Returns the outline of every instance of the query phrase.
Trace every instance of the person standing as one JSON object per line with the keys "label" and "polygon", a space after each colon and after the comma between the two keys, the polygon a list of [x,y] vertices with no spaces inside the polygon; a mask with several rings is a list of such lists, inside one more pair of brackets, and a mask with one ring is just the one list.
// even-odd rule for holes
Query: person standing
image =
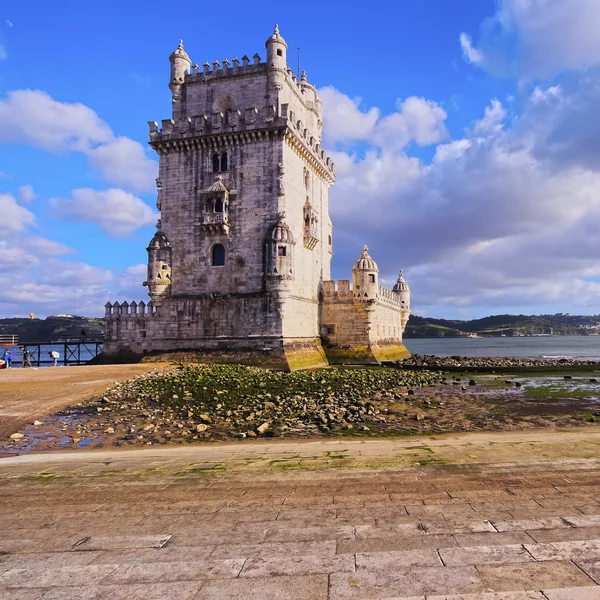
{"label": "person standing", "polygon": [[12,366],[12,361],[14,358],[14,354],[7,349],[6,348],[2,357],[6,364],[6,368],[11,368]]}
{"label": "person standing", "polygon": [[32,364],[30,358],[31,354],[27,347],[23,345],[20,349],[22,353],[22,360],[21,367],[24,368],[27,366],[32,367]]}

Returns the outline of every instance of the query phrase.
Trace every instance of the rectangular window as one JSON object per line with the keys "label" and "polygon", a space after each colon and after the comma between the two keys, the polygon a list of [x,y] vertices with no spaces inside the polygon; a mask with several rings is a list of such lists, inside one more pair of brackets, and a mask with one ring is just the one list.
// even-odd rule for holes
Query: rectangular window
{"label": "rectangular window", "polygon": [[375,275],[373,274],[369,274],[369,282],[371,283],[375,283]]}
{"label": "rectangular window", "polygon": [[285,257],[286,255],[286,247],[284,246],[279,246],[278,249],[278,256]]}

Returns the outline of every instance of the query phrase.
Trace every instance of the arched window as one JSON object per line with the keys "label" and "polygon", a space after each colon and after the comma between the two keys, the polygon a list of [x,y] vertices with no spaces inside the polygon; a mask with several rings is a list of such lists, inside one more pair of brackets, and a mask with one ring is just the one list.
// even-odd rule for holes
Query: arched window
{"label": "arched window", "polygon": [[220,163],[219,162],[219,155],[215,152],[212,156],[212,169],[214,173],[219,172]]}
{"label": "arched window", "polygon": [[222,200],[221,199],[217,199],[215,202],[215,205],[214,212],[219,213],[224,212],[224,205]]}
{"label": "arched window", "polygon": [[220,166],[220,170],[225,173],[228,169],[228,156],[226,150],[221,153]]}
{"label": "arched window", "polygon": [[216,244],[212,250],[212,266],[224,266],[225,262],[225,247],[221,244]]}

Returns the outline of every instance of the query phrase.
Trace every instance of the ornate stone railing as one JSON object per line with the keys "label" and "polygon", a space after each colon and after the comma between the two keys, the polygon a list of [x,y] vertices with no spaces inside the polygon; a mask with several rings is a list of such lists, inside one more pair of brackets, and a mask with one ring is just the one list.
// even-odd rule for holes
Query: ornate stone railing
{"label": "ornate stone railing", "polygon": [[156,311],[152,301],[146,302],[142,301],[139,302],[133,301],[129,303],[125,301],[121,303],[117,302],[112,303],[108,302],[105,305],[105,319],[110,319],[128,317],[152,317]]}

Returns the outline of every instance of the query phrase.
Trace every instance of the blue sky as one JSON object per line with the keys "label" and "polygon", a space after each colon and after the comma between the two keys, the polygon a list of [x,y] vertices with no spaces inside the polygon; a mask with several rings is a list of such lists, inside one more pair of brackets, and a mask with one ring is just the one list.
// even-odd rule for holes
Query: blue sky
{"label": "blue sky", "polygon": [[379,4],[376,11],[358,3],[308,2],[271,7],[231,1],[219,12],[199,2],[173,8],[168,2],[4,2],[0,10],[0,215],[0,270],[4,283],[0,292],[0,316],[72,312],[100,314],[105,300],[142,299],[146,245],[154,230],[153,152],[147,147],[147,121],[170,117],[169,56],[181,37],[192,60],[199,63],[265,52],[264,43],[277,22],[289,46],[288,61],[296,68],[296,48],[301,47],[301,63],[325,100],[325,145],[336,160],[339,181],[330,194],[335,234],[333,277],[346,279],[363,243],[369,244],[385,281],[392,285],[398,268],[404,268],[413,292],[414,312],[433,316],[467,318],[502,312],[550,312],[599,313],[600,293],[597,232],[600,215],[600,126],[595,125],[600,86],[600,8],[596,0],[407,0]]}

